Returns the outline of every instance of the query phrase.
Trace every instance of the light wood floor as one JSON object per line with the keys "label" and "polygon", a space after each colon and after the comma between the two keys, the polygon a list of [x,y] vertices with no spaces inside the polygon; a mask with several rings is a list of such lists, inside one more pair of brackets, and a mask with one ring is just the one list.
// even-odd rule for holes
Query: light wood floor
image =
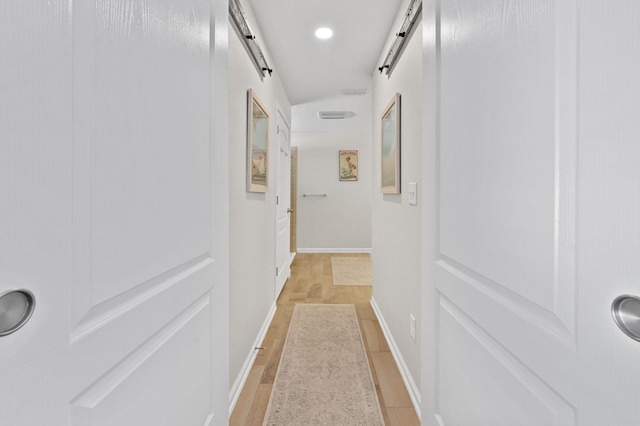
{"label": "light wood floor", "polygon": [[285,286],[278,300],[276,313],[262,345],[265,349],[260,351],[252,368],[230,419],[230,426],[248,425],[262,425],[294,306],[297,303],[322,303],[355,304],[359,324],[385,422],[387,426],[408,426],[420,424],[398,369],[370,304],[371,286],[333,286],[331,256],[369,256],[350,254],[346,255],[334,254],[298,254],[292,265],[292,274]]}

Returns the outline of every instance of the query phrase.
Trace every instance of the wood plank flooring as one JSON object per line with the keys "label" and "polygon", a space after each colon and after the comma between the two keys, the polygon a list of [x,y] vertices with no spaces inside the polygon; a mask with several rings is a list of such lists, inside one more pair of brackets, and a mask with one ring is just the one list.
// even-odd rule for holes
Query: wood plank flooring
{"label": "wood plank flooring", "polygon": [[369,256],[365,254],[298,254],[292,265],[292,274],[285,286],[278,300],[276,313],[262,345],[265,349],[260,351],[246,381],[230,419],[230,426],[247,426],[262,425],[295,303],[342,303],[355,305],[359,324],[386,426],[405,426],[420,425],[419,421],[392,355],[370,304],[372,290],[370,286],[333,286],[331,256]]}

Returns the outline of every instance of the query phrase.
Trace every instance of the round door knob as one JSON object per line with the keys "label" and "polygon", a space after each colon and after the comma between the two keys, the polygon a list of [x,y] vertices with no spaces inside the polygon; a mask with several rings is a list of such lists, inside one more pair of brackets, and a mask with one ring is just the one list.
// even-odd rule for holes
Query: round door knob
{"label": "round door knob", "polygon": [[628,295],[621,295],[614,300],[611,306],[612,314],[615,322],[622,331],[629,337],[637,341],[640,341],[640,298]]}
{"label": "round door knob", "polygon": [[287,209],[287,213],[291,213],[294,211],[292,209],[288,208]]}
{"label": "round door knob", "polygon": [[35,297],[30,291],[23,289],[18,290],[12,290],[0,295],[0,336],[5,336],[13,333],[19,329],[30,319],[35,307]]}

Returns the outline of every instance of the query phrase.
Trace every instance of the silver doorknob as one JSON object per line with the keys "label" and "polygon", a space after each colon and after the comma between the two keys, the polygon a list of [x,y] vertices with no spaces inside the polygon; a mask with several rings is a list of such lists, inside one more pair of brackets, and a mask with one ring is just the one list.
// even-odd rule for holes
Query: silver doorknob
{"label": "silver doorknob", "polygon": [[640,298],[628,295],[621,295],[614,300],[611,306],[611,309],[614,320],[620,329],[629,337],[637,341],[640,341]]}
{"label": "silver doorknob", "polygon": [[5,336],[13,333],[22,327],[30,318],[35,308],[35,297],[30,291],[23,289],[18,290],[11,290],[0,295],[0,336]]}
{"label": "silver doorknob", "polygon": [[287,209],[287,213],[291,213],[294,211],[292,209],[288,208]]}

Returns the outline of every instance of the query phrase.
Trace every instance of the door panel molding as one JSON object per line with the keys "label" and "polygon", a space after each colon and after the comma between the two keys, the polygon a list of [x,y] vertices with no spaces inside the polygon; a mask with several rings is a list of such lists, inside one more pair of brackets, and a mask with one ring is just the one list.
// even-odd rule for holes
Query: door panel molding
{"label": "door panel molding", "polygon": [[[532,425],[572,426],[576,424],[576,415],[574,407],[539,377],[523,364],[460,309],[444,296],[440,296],[438,318],[438,346],[436,368],[438,375],[436,382],[436,416],[440,418],[442,424],[446,424],[449,416],[455,416],[457,403],[460,393],[474,393],[475,398],[463,398],[468,401],[474,400],[477,408],[497,416],[493,424],[498,425],[526,424],[522,421],[528,421]],[[459,377],[474,373],[478,376],[487,376],[471,383]],[[464,418],[456,418],[452,424],[467,424]],[[512,405],[504,398],[515,398]],[[449,415],[442,413],[445,405]],[[442,357],[442,351],[446,351],[448,356]],[[524,413],[525,404],[530,411]],[[490,382],[495,379],[495,386],[491,386]],[[506,418],[508,412],[514,418]]]}
{"label": "door panel molding", "polygon": [[[119,416],[117,412],[112,412],[113,408],[143,411],[157,418],[159,413],[163,412],[162,406],[149,406],[134,404],[121,405],[108,401],[131,397],[139,401],[140,395],[146,395],[148,399],[166,402],[170,401],[175,402],[176,393],[184,392],[177,382],[186,380],[190,384],[194,375],[208,374],[210,364],[209,357],[209,339],[202,340],[198,328],[209,321],[210,295],[206,294],[170,322],[133,352],[128,355],[71,401],[73,424],[84,425],[106,425]],[[197,399],[201,408],[195,412],[203,412],[208,406],[210,397],[207,387],[201,389],[203,395],[189,394],[186,399]],[[164,382],[162,386],[150,390],[146,386],[149,382],[135,379],[136,374],[155,377],[154,383]],[[174,367],[167,370],[166,363],[157,361],[154,357],[165,358],[171,356],[170,364]],[[163,349],[171,345],[179,349],[180,358],[176,359],[175,350],[171,348],[163,353]],[[176,411],[166,408],[169,414],[176,415]],[[120,415],[121,420],[127,419],[126,413]],[[190,325],[196,329],[189,330]],[[129,423],[116,422],[123,425]]]}
{"label": "door panel molding", "polygon": [[70,360],[75,372],[82,372],[83,379],[74,381],[72,396],[76,395],[91,382],[99,377],[136,351],[141,347],[141,342],[145,342],[162,331],[173,319],[178,317],[197,301],[212,294],[210,283],[213,276],[214,269],[210,267],[189,276],[178,286],[173,286],[167,291],[161,293],[154,298],[153,302],[148,303],[110,320],[107,325],[91,331],[71,346]]}
{"label": "door panel molding", "polygon": [[[541,6],[555,27],[555,37],[546,41],[543,51],[550,51],[553,60],[543,67],[550,85],[537,101],[539,106],[546,102],[551,113],[548,118],[548,129],[543,140],[529,140],[525,143],[532,146],[547,144],[548,158],[531,160],[522,152],[503,146],[505,142],[484,141],[489,148],[479,157],[469,161],[471,154],[458,149],[463,142],[459,140],[453,148],[439,142],[441,166],[438,173],[440,185],[439,203],[441,208],[437,226],[440,231],[439,258],[453,267],[458,267],[494,292],[517,295],[555,314],[571,336],[575,336],[576,268],[576,250],[577,218],[575,208],[577,200],[577,104],[578,100],[577,85],[578,10],[576,0],[565,2],[547,2],[549,6]],[[492,174],[486,181],[494,183],[492,192],[486,192],[495,210],[500,206],[514,208],[525,198],[512,203],[507,195],[527,198],[527,190],[535,190],[531,199],[542,198],[549,206],[544,215],[532,215],[524,210],[503,211],[499,220],[477,201],[472,198],[457,198],[456,192],[460,186],[477,197],[475,175]],[[536,183],[536,176],[519,176],[516,169],[500,165],[526,163],[532,161],[545,163],[534,172],[550,182],[545,189]],[[502,252],[506,243],[501,239],[511,234],[517,228],[532,240],[522,239],[519,247]],[[447,120],[447,109],[445,103],[442,107],[445,119],[441,120],[444,140],[450,137],[461,137]],[[449,54],[445,45],[442,62],[444,69],[455,68],[461,59],[457,53]],[[451,164],[461,164],[466,161],[473,168],[473,172],[453,173]],[[508,265],[517,258],[517,265],[528,264],[519,277]],[[514,177],[507,173],[516,173],[518,182],[527,183],[521,187],[511,187],[508,181]],[[501,43],[507,44],[501,34],[484,35]],[[537,252],[530,247],[533,242],[551,250]],[[508,123],[509,119],[502,105],[494,107],[504,115],[503,122]],[[470,253],[464,249],[474,240],[478,250]],[[442,92],[447,96],[447,76],[443,74]],[[527,276],[526,270],[546,271],[538,276]],[[533,229],[545,229],[546,240],[537,234]],[[485,218],[488,222],[469,222],[479,217]],[[443,28],[446,35],[448,23],[444,18]],[[485,83],[490,84],[494,77],[488,76]],[[482,254],[493,250],[497,251],[491,255]],[[488,135],[492,130],[481,129]],[[483,81],[482,73],[477,79]],[[493,236],[492,231],[501,231]],[[544,112],[537,110],[541,117]],[[530,207],[537,208],[533,202]],[[530,121],[529,127],[535,127]]]}
{"label": "door panel molding", "polygon": [[[82,319],[72,331],[70,340],[71,344],[77,343],[131,311],[149,302],[162,293],[172,291],[180,291],[180,289],[172,290],[172,287],[185,286],[190,276],[197,275],[203,270],[214,263],[209,253],[205,253],[171,270],[97,305],[90,307]],[[84,306],[90,306],[91,300],[84,300]],[[76,302],[80,302],[76,296]]]}
{"label": "door panel molding", "polygon": [[[461,291],[474,291],[481,299],[475,302],[477,303],[481,300],[489,304],[488,298],[492,304],[499,304],[506,309],[505,315],[517,315],[533,327],[550,334],[575,350],[576,343],[574,330],[569,329],[560,316],[528,299],[450,259],[443,257],[435,263],[444,272],[455,278],[454,280],[444,278],[440,283],[439,289],[442,293],[455,300],[455,295]],[[472,288],[462,289],[455,289],[451,286],[467,286]]]}

